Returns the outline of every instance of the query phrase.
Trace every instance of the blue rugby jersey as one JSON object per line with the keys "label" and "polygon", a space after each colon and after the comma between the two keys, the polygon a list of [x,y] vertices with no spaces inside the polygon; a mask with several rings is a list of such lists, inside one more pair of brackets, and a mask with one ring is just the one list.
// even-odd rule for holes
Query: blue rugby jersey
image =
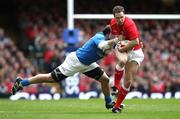
{"label": "blue rugby jersey", "polygon": [[97,61],[105,56],[105,52],[104,54],[102,50],[98,48],[98,44],[103,41],[105,41],[105,34],[104,36],[103,32],[99,32],[97,33],[90,39],[80,48],[76,51],[76,55],[80,62],[86,65],[88,65],[92,64],[92,63]]}

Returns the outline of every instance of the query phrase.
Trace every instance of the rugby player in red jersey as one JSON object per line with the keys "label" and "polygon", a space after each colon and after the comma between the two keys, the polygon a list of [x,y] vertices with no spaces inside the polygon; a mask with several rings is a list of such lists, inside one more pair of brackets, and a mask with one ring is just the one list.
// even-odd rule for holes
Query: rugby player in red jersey
{"label": "rugby player in red jersey", "polygon": [[[122,35],[122,42],[123,40],[130,41],[126,44],[128,45],[124,44],[123,46],[117,44],[115,48],[115,53],[118,60],[118,62],[115,68],[114,81],[114,87],[118,89],[117,99],[115,104],[112,110],[112,112],[117,113],[121,112],[121,106],[122,102],[125,98],[129,90],[134,77],[135,76],[140,65],[144,58],[144,55],[141,48],[141,40],[139,31],[134,21],[130,18],[125,15],[125,11],[123,6],[118,6],[120,5],[113,7],[113,13],[114,17],[115,18],[111,19],[110,24],[111,34],[117,36]],[[123,82],[122,80],[122,85],[119,85],[122,77],[125,73]]]}

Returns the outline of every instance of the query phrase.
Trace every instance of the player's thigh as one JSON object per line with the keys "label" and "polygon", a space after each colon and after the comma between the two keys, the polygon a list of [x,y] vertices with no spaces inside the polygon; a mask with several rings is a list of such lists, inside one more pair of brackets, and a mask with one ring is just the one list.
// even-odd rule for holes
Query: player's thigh
{"label": "player's thigh", "polygon": [[87,76],[96,80],[100,80],[104,73],[104,72],[99,66],[95,68],[88,71],[82,73],[85,74]]}
{"label": "player's thigh", "polygon": [[68,77],[69,76],[64,75],[60,70],[61,69],[57,68],[53,70],[50,74],[50,79],[55,81],[58,82],[59,82]]}
{"label": "player's thigh", "polygon": [[126,63],[128,59],[128,54],[129,53],[125,52],[122,53],[117,50],[119,49],[115,49],[114,52],[118,61],[118,63],[122,63],[120,62]]}
{"label": "player's thigh", "polygon": [[99,82],[107,84],[108,82],[109,84],[109,78],[105,72],[104,72],[102,76],[99,78]]}
{"label": "player's thigh", "polygon": [[61,72],[65,75],[68,76],[72,76],[76,73],[84,70],[89,67],[87,66],[82,64],[78,59],[75,53],[76,52],[73,52],[69,54],[68,55],[63,63],[59,66],[58,67]]}
{"label": "player's thigh", "polygon": [[127,79],[132,78],[133,78],[136,73],[137,73],[139,66],[139,64],[135,61],[128,61],[125,66],[125,78],[129,78]]}
{"label": "player's thigh", "polygon": [[128,61],[136,61],[139,65],[140,66],[144,59],[144,55],[142,51],[142,49],[137,49],[139,50],[131,51],[129,52],[128,57]]}

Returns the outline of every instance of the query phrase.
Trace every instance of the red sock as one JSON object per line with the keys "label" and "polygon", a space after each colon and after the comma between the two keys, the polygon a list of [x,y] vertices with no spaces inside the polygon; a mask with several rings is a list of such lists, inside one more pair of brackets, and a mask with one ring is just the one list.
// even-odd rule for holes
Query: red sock
{"label": "red sock", "polygon": [[114,108],[119,108],[122,102],[126,96],[128,92],[128,91],[122,88],[122,87],[121,85],[118,95],[116,102],[114,106]]}
{"label": "red sock", "polygon": [[118,71],[115,67],[114,80],[114,85],[119,91],[120,87],[120,82],[122,77],[124,73],[124,69],[120,71]]}

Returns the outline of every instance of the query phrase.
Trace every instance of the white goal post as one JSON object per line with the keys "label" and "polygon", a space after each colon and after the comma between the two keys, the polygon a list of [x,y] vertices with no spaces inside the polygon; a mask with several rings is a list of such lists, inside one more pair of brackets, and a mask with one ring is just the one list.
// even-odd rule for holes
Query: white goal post
{"label": "white goal post", "polygon": [[[133,19],[142,19],[147,20],[151,19],[162,20],[169,19],[167,20],[176,19],[180,19],[180,15],[178,14],[126,14],[126,16],[131,17]],[[111,14],[74,14],[73,17],[75,19],[112,19],[113,17],[113,15]]]}
{"label": "white goal post", "polygon": [[[109,19],[113,18],[113,15],[111,14],[74,14],[74,0],[67,0],[67,7],[68,15],[67,13],[68,25],[68,29],[74,29],[74,20],[77,19]],[[125,14],[128,16],[133,19],[152,20],[152,19],[159,20],[176,20],[180,19],[180,14]]]}

